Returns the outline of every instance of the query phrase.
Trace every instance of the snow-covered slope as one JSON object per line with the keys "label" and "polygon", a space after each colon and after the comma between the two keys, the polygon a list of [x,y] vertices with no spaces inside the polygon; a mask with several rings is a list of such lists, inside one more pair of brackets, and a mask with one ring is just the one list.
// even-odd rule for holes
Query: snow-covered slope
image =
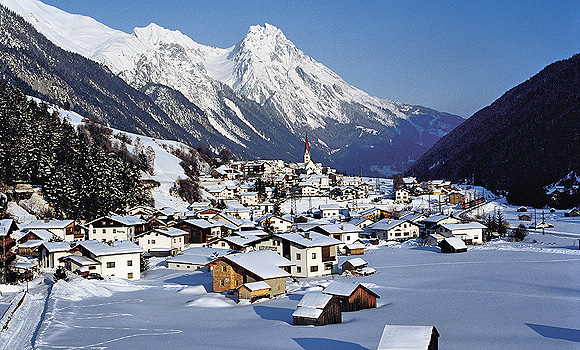
{"label": "snow-covered slope", "polygon": [[[56,45],[102,63],[132,86],[147,93],[152,84],[166,86],[178,91],[205,113],[203,118],[198,116],[196,122],[210,124],[211,128],[242,149],[252,146],[259,139],[279,144],[287,144],[288,134],[302,135],[307,131],[313,135],[314,154],[323,161],[352,163],[352,159],[362,151],[376,147],[383,153],[401,153],[399,158],[379,159],[372,155],[377,164],[388,164],[396,161],[404,163],[417,157],[439,138],[461,122],[461,118],[421,107],[402,104],[395,101],[376,98],[350,85],[328,68],[306,55],[284,36],[281,30],[270,24],[252,26],[243,40],[228,49],[215,48],[199,44],[180,32],[166,29],[153,23],[144,28],[135,28],[131,34],[112,29],[88,17],[70,14],[36,0],[0,0],[0,2],[22,16]],[[225,101],[223,94],[232,88],[242,101],[234,103]],[[264,113],[283,127],[276,126],[275,130],[264,130]],[[243,99],[256,102],[264,110],[248,115],[248,111],[257,109]],[[187,120],[182,120],[180,124],[192,124]],[[360,130],[373,130],[367,134]],[[294,149],[289,152],[296,156]]]}

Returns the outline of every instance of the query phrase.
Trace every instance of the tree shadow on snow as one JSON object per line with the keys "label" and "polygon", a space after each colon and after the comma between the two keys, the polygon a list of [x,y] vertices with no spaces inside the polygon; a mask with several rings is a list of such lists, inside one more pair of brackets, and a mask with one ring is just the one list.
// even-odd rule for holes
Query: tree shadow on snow
{"label": "tree shadow on snow", "polygon": [[171,283],[183,285],[188,286],[192,286],[203,285],[208,293],[213,291],[213,280],[211,276],[209,277],[205,274],[196,273],[198,274],[185,274],[177,277],[169,278],[163,281],[166,283]]}
{"label": "tree shadow on snow", "polygon": [[542,336],[548,338],[558,339],[571,341],[580,343],[580,330],[574,329],[551,326],[534,324],[528,323],[524,323],[529,327],[537,333]]}
{"label": "tree shadow on snow", "polygon": [[305,294],[289,294],[287,295],[290,300],[298,301],[301,300],[304,295]]}
{"label": "tree shadow on snow", "polygon": [[273,320],[282,321],[287,323],[291,325],[293,324],[292,314],[294,311],[294,309],[282,308],[277,308],[257,305],[253,307],[256,314],[260,316],[262,319],[269,320]]}
{"label": "tree shadow on snow", "polygon": [[429,251],[439,253],[441,253],[441,249],[439,247],[432,245],[427,245],[425,246],[419,246],[411,248],[411,249],[416,250]]}
{"label": "tree shadow on snow", "polygon": [[331,349],[336,350],[370,350],[355,343],[331,339],[319,338],[293,338],[294,341],[305,350]]}

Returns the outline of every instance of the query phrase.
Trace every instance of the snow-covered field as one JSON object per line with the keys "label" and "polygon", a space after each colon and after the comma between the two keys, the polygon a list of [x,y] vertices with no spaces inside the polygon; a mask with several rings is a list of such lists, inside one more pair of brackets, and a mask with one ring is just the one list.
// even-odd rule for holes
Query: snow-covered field
{"label": "snow-covered field", "polygon": [[102,281],[73,280],[55,283],[46,306],[45,314],[30,312],[30,305],[39,308],[48,288],[35,287],[31,298],[25,301],[1,339],[4,344],[18,344],[14,339],[22,339],[21,349],[32,336],[23,332],[10,332],[21,324],[34,323],[21,329],[33,332],[36,347],[40,349],[226,349],[376,349],[384,324],[435,325],[441,334],[440,349],[572,349],[580,347],[580,329],[578,319],[580,304],[580,252],[574,240],[532,233],[522,244],[500,241],[477,247],[471,247],[466,254],[440,254],[437,248],[420,246],[413,242],[385,245],[368,250],[363,257],[378,273],[356,279],[374,288],[381,296],[378,308],[343,314],[343,323],[321,327],[293,326],[291,315],[302,295],[326,279],[303,279],[296,283],[288,282],[289,295],[252,304],[237,304],[224,295],[212,293],[211,273],[203,271],[192,272],[168,270],[161,262],[137,282],[114,279]]}

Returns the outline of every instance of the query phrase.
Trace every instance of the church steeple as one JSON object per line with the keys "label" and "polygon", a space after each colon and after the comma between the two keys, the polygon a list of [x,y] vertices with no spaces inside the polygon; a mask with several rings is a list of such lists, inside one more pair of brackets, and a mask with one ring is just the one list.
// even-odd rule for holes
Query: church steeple
{"label": "church steeple", "polygon": [[310,162],[311,158],[310,152],[310,148],[308,138],[308,134],[306,133],[305,145],[304,158],[304,163],[306,163]]}

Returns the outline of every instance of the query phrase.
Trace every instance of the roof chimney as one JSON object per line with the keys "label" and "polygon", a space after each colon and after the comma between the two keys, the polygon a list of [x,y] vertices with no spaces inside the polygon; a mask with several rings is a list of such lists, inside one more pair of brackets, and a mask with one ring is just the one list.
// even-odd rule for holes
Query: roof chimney
{"label": "roof chimney", "polygon": [[311,240],[310,233],[310,231],[305,231],[304,234],[304,238]]}

